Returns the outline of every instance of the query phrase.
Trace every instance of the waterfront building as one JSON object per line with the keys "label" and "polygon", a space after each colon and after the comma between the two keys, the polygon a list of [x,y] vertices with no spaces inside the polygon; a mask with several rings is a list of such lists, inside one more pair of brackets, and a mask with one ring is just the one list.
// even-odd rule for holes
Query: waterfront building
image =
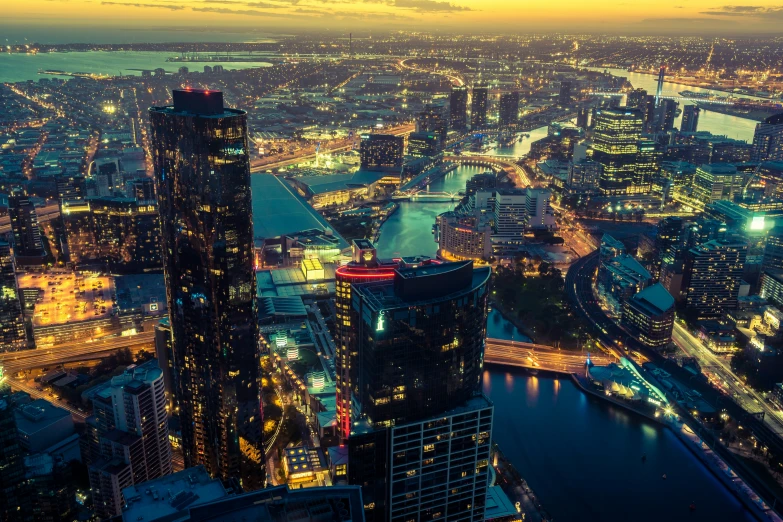
{"label": "waterfront building", "polygon": [[[246,112],[223,107],[222,92],[175,89],[173,106],[151,108],[151,149],[158,193],[167,295],[174,350],[177,393],[184,458],[186,467],[202,464],[211,475],[225,479],[239,478],[244,489],[262,488],[266,481],[263,453],[254,249]],[[181,157],[190,158],[188,162],[179,161]]]}
{"label": "waterfront building", "polygon": [[501,126],[515,124],[517,123],[519,114],[519,106],[520,96],[518,91],[501,94],[499,102],[499,123]]}
{"label": "waterfront building", "polygon": [[698,131],[694,132],[680,132],[672,135],[673,142],[667,149],[667,154],[671,160],[681,160],[697,165],[716,163],[728,163],[737,164],[751,161],[752,153],[752,145],[745,141],[733,139],[726,136],[715,135],[706,131]]}
{"label": "waterfront building", "polygon": [[472,196],[481,191],[496,189],[498,180],[497,175],[493,172],[485,172],[472,176],[466,183],[466,188],[465,193],[466,197]]}
{"label": "waterfront building", "polygon": [[622,310],[622,325],[636,340],[650,348],[657,349],[662,348],[670,343],[674,322],[675,300],[661,283],[656,283],[644,289],[625,301]]}
{"label": "waterfront building", "polygon": [[403,163],[404,151],[404,137],[384,134],[366,134],[361,136],[360,150],[361,164],[361,168],[364,170],[388,172],[400,172]]}
{"label": "waterfront building", "polygon": [[335,342],[335,367],[337,396],[336,403],[340,437],[344,440],[349,436],[354,416],[354,397],[358,395],[358,351],[352,350],[349,344],[351,332],[351,323],[350,312],[352,300],[352,284],[359,282],[368,282],[394,279],[395,271],[400,265],[399,261],[379,259],[374,245],[367,239],[355,239],[352,243],[352,260],[335,271],[335,317],[336,321]]}
{"label": "waterfront building", "polygon": [[27,337],[23,314],[22,303],[16,275],[15,262],[8,242],[0,241],[0,352],[16,351],[27,348]]}
{"label": "waterfront building", "polygon": [[19,190],[15,190],[8,197],[8,213],[10,218],[14,255],[18,264],[23,265],[43,265],[45,253],[36,211],[34,206],[30,199]]}
{"label": "waterfront building", "polygon": [[415,157],[429,157],[437,155],[440,150],[440,138],[435,132],[417,132],[415,133],[411,133],[408,138],[408,155]]}
{"label": "waterfront building", "polygon": [[780,161],[783,160],[783,113],[769,117],[756,125],[753,141],[752,160],[755,161],[776,160]]}
{"label": "waterfront building", "polygon": [[638,150],[638,143],[641,137],[643,121],[642,115],[637,109],[602,109],[596,111],[593,141],[593,155],[592,159],[602,165],[602,173],[599,182],[601,192],[608,195],[644,192],[645,188],[635,186],[635,168]]}
{"label": "waterfront building", "polygon": [[445,108],[441,105],[427,104],[422,112],[417,115],[416,124],[416,131],[422,133],[435,133],[438,137],[441,144],[445,143],[449,127],[448,117]]}
{"label": "waterfront building", "polygon": [[61,202],[62,218],[68,255],[71,263],[79,265],[107,263],[112,269],[126,270],[138,270],[157,269],[161,268],[160,235],[160,223],[157,203],[154,199],[142,201],[133,198],[117,197],[89,197],[82,200],[66,200]]}
{"label": "waterfront building", "polygon": [[392,280],[354,284],[351,315],[352,329],[351,342],[361,361],[358,386],[362,417],[353,427],[348,442],[348,482],[361,486],[367,519],[372,521],[424,519],[438,513],[445,520],[483,521],[487,494],[493,406],[480,392],[486,327],[489,267],[474,269],[471,261],[399,269]]}
{"label": "waterfront building", "polygon": [[93,396],[93,409],[95,432],[90,435],[89,462],[90,485],[97,513],[101,517],[115,516],[120,514],[124,499],[120,496],[123,488],[170,474],[172,470],[171,451],[163,374],[155,359],[144,364],[126,369],[123,374],[112,378],[110,382]]}
{"label": "waterfront building", "polygon": [[591,160],[586,159],[582,159],[569,163],[568,171],[568,178],[565,186],[566,190],[569,195],[582,194],[590,194],[597,193],[599,188],[599,181],[602,168],[601,164]]}
{"label": "waterfront building", "polygon": [[681,132],[697,132],[698,128],[698,123],[700,112],[700,108],[696,105],[686,105],[683,110],[683,114],[680,129]]}
{"label": "waterfront building", "polygon": [[693,181],[693,198],[705,206],[719,200],[733,200],[735,196],[741,192],[744,176],[738,172],[736,166],[732,164],[717,163],[701,165],[697,169]]}
{"label": "waterfront building", "polygon": [[659,99],[653,111],[651,120],[647,122],[647,126],[648,132],[654,133],[667,132],[673,129],[676,116],[676,112],[679,104],[676,100],[668,99]]}
{"label": "waterfront building", "polygon": [[700,319],[721,317],[726,311],[736,308],[748,247],[743,243],[730,240],[712,240],[688,250],[686,261],[684,288],[687,288],[687,308]]}
{"label": "waterfront building", "polygon": [[492,255],[492,228],[486,219],[482,219],[481,215],[467,214],[455,211],[450,211],[439,215],[437,219],[438,229],[438,256],[450,260],[471,260],[479,262],[487,262]]}
{"label": "waterfront building", "polygon": [[460,131],[464,131],[467,127],[468,122],[467,117],[468,91],[467,87],[463,86],[453,87],[450,94],[450,102],[449,106],[450,110],[450,128]]}
{"label": "waterfront building", "polygon": [[495,201],[494,218],[495,235],[505,238],[515,238],[519,240],[524,236],[527,220],[527,198],[526,191],[521,189],[501,189],[496,192]]}
{"label": "waterfront building", "polygon": [[558,100],[558,104],[564,107],[570,104],[572,100],[572,81],[561,81],[560,86]]}
{"label": "waterfront building", "polygon": [[471,110],[471,128],[474,130],[483,128],[487,125],[488,97],[488,87],[475,87],[472,89]]}

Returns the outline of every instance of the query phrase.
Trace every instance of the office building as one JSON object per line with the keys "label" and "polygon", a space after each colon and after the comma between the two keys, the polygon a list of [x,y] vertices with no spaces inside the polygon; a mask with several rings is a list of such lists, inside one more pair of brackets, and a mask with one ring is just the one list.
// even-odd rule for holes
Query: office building
{"label": "office building", "polygon": [[644,192],[644,186],[638,189],[635,185],[635,169],[638,150],[638,143],[641,138],[643,122],[642,114],[637,109],[602,109],[596,111],[593,141],[593,160],[602,165],[602,173],[599,182],[601,192],[608,195]]}
{"label": "office building", "polygon": [[424,133],[435,133],[438,137],[441,144],[445,143],[449,127],[448,122],[448,118],[445,107],[441,105],[427,104],[422,112],[417,115],[416,124],[416,131]]}
{"label": "office building", "polygon": [[352,284],[359,282],[368,282],[394,279],[395,271],[401,265],[396,261],[379,259],[374,245],[367,239],[355,239],[352,243],[352,260],[335,271],[335,311],[336,322],[335,341],[336,350],[335,359],[335,370],[337,387],[337,415],[340,436],[343,440],[349,436],[354,415],[354,397],[358,395],[358,352],[349,347],[349,338],[351,331],[350,311],[352,300]]}
{"label": "office building", "polygon": [[[212,476],[228,479],[238,477],[245,489],[262,488],[266,481],[262,439],[256,287],[246,112],[223,107],[222,92],[175,89],[173,106],[151,108],[151,149],[158,193],[168,306],[174,350],[177,392],[184,458],[186,467],[202,464]],[[191,159],[186,163],[178,160],[184,156]]]}
{"label": "office building", "polygon": [[697,132],[698,128],[698,123],[700,112],[700,108],[696,105],[686,105],[683,110],[682,119],[680,129],[681,132]]}
{"label": "office building", "polygon": [[569,164],[568,178],[565,185],[566,190],[569,195],[582,194],[590,194],[597,193],[599,188],[599,181],[602,168],[601,164],[591,160],[586,159],[582,159]]}
{"label": "office building", "polygon": [[558,100],[558,104],[561,106],[566,106],[571,103],[572,99],[572,82],[568,81],[561,81]]}
{"label": "office building", "polygon": [[127,181],[125,185],[125,193],[127,197],[133,199],[140,204],[153,205],[157,205],[157,202],[155,190],[155,181],[153,178],[146,177],[142,178],[138,178]]}
{"label": "office building", "polygon": [[28,498],[28,507],[25,514],[32,520],[36,522],[56,522],[76,520],[76,487],[70,462],[58,457],[45,453],[28,455],[24,457],[25,472],[25,487]]}
{"label": "office building", "polygon": [[435,156],[440,152],[440,139],[436,133],[432,132],[417,132],[415,133],[411,133],[408,138],[408,155],[415,157]]}
{"label": "office building", "polygon": [[21,298],[16,275],[15,264],[10,245],[4,241],[0,241],[0,352],[16,351],[27,348],[27,339],[22,307]]}
{"label": "office building", "polygon": [[355,424],[348,440],[348,481],[361,486],[367,519],[372,521],[441,519],[446,520],[483,521],[487,490],[493,406],[480,392],[486,326],[489,267],[474,270],[472,261],[398,269],[392,280],[354,284],[351,317],[353,332],[350,341],[360,357],[359,390],[362,418]]}
{"label": "office building", "polygon": [[779,270],[783,270],[783,226],[776,226],[769,230],[765,242],[762,265],[762,271]]}
{"label": "office building", "polygon": [[761,286],[760,295],[761,297],[770,301],[779,307],[783,307],[783,270],[773,269],[763,271],[761,279]]}
{"label": "office building", "polygon": [[123,197],[90,197],[80,200],[65,200],[61,202],[62,215],[67,251],[70,262],[77,265],[93,264],[98,265],[106,264],[110,269],[120,271],[138,271],[161,268],[162,262],[160,243],[160,224],[157,203],[154,199],[142,201],[136,199]]}
{"label": "office building", "polygon": [[491,239],[492,227],[487,220],[479,215],[450,211],[439,215],[437,219],[438,241],[438,257],[450,260],[471,260],[479,262],[487,262],[492,255],[492,243]]}
{"label": "office building", "polygon": [[732,164],[719,163],[701,165],[697,169],[693,181],[693,188],[692,195],[695,200],[706,206],[719,200],[724,200],[733,201],[734,197],[741,193],[744,176],[738,172],[736,166]]}
{"label": "office building", "polygon": [[30,453],[47,453],[52,452],[53,448],[75,435],[75,426],[70,412],[62,408],[57,407],[43,399],[37,399],[27,404],[21,405],[15,411],[18,436],[18,441],[21,448]]}
{"label": "office building", "polygon": [[633,183],[634,189],[637,193],[646,193],[650,192],[652,185],[652,180],[659,175],[662,156],[662,150],[654,140],[640,140],[637,144],[638,151],[636,160]]}
{"label": "office building", "polygon": [[449,106],[450,110],[450,128],[460,131],[464,131],[467,127],[468,120],[467,119],[468,91],[467,87],[461,86],[457,87],[453,87],[450,94],[450,102]]}
{"label": "office building", "polygon": [[85,177],[78,175],[65,175],[57,178],[56,181],[57,194],[60,201],[67,200],[79,200],[84,198],[87,194]]}
{"label": "office building", "polygon": [[589,108],[585,107],[580,107],[577,112],[576,125],[582,129],[587,130],[590,126],[590,120],[591,112]]}
{"label": "office building", "polygon": [[471,127],[473,130],[485,128],[487,124],[488,98],[488,87],[475,87],[472,89],[471,110]]}
{"label": "office building", "polygon": [[737,307],[737,301],[748,247],[743,243],[727,240],[712,240],[688,250],[687,254],[684,285],[687,290],[687,309],[699,319],[722,317],[724,313]]}
{"label": "office building", "polygon": [[90,485],[97,514],[102,517],[119,515],[124,501],[121,494],[123,488],[170,474],[172,470],[171,451],[163,374],[156,361],[152,360],[137,367],[130,367],[122,374],[113,378],[106,386],[93,396],[94,432],[88,436],[88,454]]}
{"label": "office building", "polygon": [[521,239],[524,235],[527,219],[527,202],[526,191],[521,189],[504,189],[497,191],[495,200],[494,217],[495,234],[500,237]]}
{"label": "office building", "polygon": [[124,182],[122,168],[120,164],[120,160],[115,158],[97,161],[94,166],[96,170],[94,174],[95,190],[95,195],[103,197],[108,197],[123,196]]}
{"label": "office building", "polygon": [[654,133],[667,132],[673,129],[678,105],[677,100],[667,99],[660,99],[657,105],[653,111],[652,118],[647,124],[648,132]]}
{"label": "office building", "polygon": [[525,191],[526,203],[525,201],[527,220],[526,227],[535,230],[550,230],[555,228],[556,224],[553,211],[551,205],[551,200],[552,194],[551,190],[543,188],[535,188],[527,187]]}
{"label": "office building", "polygon": [[400,172],[402,167],[404,152],[404,137],[384,134],[366,134],[361,136],[360,152],[361,164],[361,168],[365,170],[389,172]]}
{"label": "office building", "polygon": [[661,283],[657,283],[642,290],[624,302],[622,312],[622,325],[636,340],[650,348],[656,349],[663,348],[670,343],[674,322],[675,300]]}
{"label": "office building", "polygon": [[466,183],[466,188],[465,195],[468,197],[475,195],[478,191],[491,190],[497,187],[498,177],[494,172],[486,172],[472,176]]}
{"label": "office building", "polygon": [[499,123],[501,126],[506,125],[516,124],[518,120],[519,110],[519,105],[520,97],[519,92],[515,91],[514,92],[501,94],[499,102]]}
{"label": "office building", "polygon": [[45,253],[36,211],[34,206],[30,199],[18,190],[14,190],[8,198],[8,210],[11,226],[14,254],[18,264],[43,264]]}
{"label": "office building", "polygon": [[752,155],[751,159],[754,161],[777,160],[783,160],[783,113],[769,117],[756,125],[752,147]]}
{"label": "office building", "polygon": [[632,256],[627,254],[621,254],[615,257],[611,257],[601,261],[598,270],[596,285],[600,299],[614,316],[620,317],[625,302],[640,291],[648,287],[652,282],[652,274]]}

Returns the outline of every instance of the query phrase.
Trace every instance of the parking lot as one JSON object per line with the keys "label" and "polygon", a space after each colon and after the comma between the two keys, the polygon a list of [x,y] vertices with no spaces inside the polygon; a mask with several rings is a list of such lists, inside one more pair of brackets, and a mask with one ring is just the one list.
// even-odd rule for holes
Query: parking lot
{"label": "parking lot", "polygon": [[115,293],[112,277],[103,276],[79,275],[71,274],[27,274],[19,276],[19,288],[38,288],[40,292],[36,303],[33,322],[34,326],[42,326],[110,317],[114,305]]}

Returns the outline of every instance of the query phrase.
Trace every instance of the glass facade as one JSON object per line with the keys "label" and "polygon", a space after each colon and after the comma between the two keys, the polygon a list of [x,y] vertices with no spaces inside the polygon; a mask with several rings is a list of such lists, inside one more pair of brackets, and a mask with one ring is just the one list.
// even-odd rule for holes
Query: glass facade
{"label": "glass facade", "polygon": [[21,302],[15,270],[14,260],[8,243],[0,241],[0,352],[16,351],[27,347],[27,342]]}
{"label": "glass facade", "polygon": [[638,142],[641,138],[643,123],[643,117],[640,111],[633,109],[604,109],[595,111],[593,147],[593,155],[592,159],[602,165],[600,184],[601,191],[605,194],[616,194],[633,193],[637,190],[634,186],[635,168],[638,150]]}
{"label": "glass facade", "polygon": [[384,134],[370,134],[368,135],[362,135],[360,147],[361,168],[369,170],[392,171],[399,171],[402,166],[404,150],[404,137]]}
{"label": "glass facade", "polygon": [[460,87],[453,87],[450,94],[450,103],[449,107],[450,111],[450,128],[457,130],[464,130],[467,126],[467,110],[468,92],[466,87],[462,86]]}
{"label": "glass facade", "polygon": [[514,91],[514,92],[501,94],[499,102],[499,121],[500,125],[505,125],[516,124],[518,120],[520,95],[519,92]]}
{"label": "glass facade", "polygon": [[253,238],[246,116],[243,111],[223,108],[222,94],[216,91],[174,91],[174,106],[150,108],[152,148],[161,220],[163,254],[173,345],[177,405],[181,421],[185,466],[202,464],[213,477],[240,477],[244,489],[255,489],[265,485],[265,477],[259,378],[259,360],[255,273],[253,267]]}
{"label": "glass facade", "polygon": [[487,124],[488,96],[488,89],[485,87],[474,87],[472,91],[471,110],[471,129],[479,129],[485,127]]}

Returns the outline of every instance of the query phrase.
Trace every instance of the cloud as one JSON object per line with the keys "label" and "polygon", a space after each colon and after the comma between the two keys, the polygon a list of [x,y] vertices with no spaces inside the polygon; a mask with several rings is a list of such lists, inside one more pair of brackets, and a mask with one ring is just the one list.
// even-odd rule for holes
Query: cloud
{"label": "cloud", "polygon": [[783,6],[772,6],[768,7],[760,6],[728,5],[718,7],[709,9],[700,13],[701,14],[712,16],[737,17],[751,17],[768,19],[773,18],[783,18]]}
{"label": "cloud", "polygon": [[412,9],[419,12],[447,12],[472,11],[472,8],[452,4],[449,2],[433,0],[394,0],[393,5],[399,8]]}
{"label": "cloud", "polygon": [[129,3],[109,1],[102,1],[101,4],[104,5],[110,5],[125,6],[141,8],[160,8],[172,10],[182,10],[186,8],[182,5],[168,4],[158,4],[136,3]]}
{"label": "cloud", "polygon": [[278,13],[266,11],[261,11],[253,9],[236,9],[238,10],[216,7],[191,7],[192,11],[209,13],[224,14],[249,16],[266,17],[287,17],[302,16],[289,13]]}
{"label": "cloud", "polygon": [[667,18],[648,18],[640,21],[641,24],[708,24],[730,24],[729,20],[723,20],[712,18],[688,18],[684,17],[680,18],[672,17]]}

